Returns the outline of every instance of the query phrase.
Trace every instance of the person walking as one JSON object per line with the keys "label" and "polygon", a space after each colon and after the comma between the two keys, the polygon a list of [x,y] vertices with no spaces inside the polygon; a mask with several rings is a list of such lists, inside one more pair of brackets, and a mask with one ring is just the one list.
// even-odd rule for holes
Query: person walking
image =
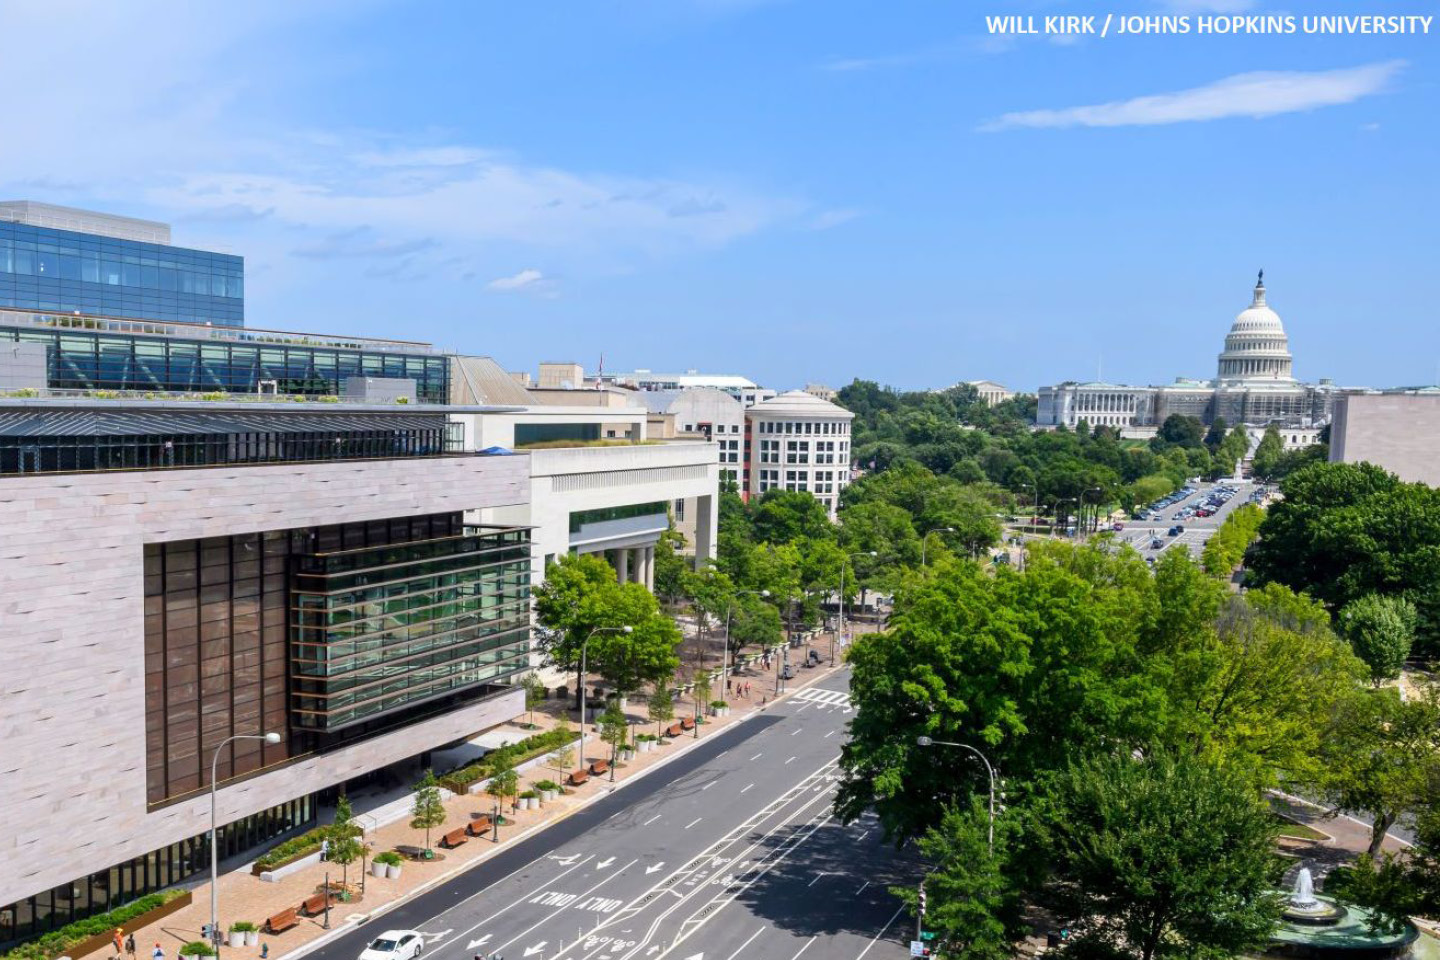
{"label": "person walking", "polygon": [[114,931],[112,937],[112,942],[114,950],[114,955],[118,958],[124,955],[124,937],[123,930],[117,927]]}
{"label": "person walking", "polygon": [[152,955],[152,960],[165,960],[165,955],[162,947],[160,943],[156,941]]}
{"label": "person walking", "polygon": [[126,938],[125,945],[125,950],[128,957],[133,958],[136,956],[136,942],[133,932]]}
{"label": "person walking", "polygon": [[268,946],[268,941],[262,944],[260,955],[261,960],[267,960],[269,951]]}

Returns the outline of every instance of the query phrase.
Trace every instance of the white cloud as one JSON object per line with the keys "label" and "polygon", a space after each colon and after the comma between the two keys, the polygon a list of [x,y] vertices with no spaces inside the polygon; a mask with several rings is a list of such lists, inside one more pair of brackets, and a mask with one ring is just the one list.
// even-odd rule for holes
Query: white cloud
{"label": "white cloud", "polygon": [[1160,4],[1168,10],[1177,13],[1199,13],[1232,14],[1242,13],[1254,9],[1258,6],[1257,0],[1160,0]]}
{"label": "white cloud", "polygon": [[497,278],[486,284],[488,290],[503,292],[509,292],[523,290],[541,283],[544,279],[543,273],[536,269],[531,268],[522,270],[512,276]]}
{"label": "white cloud", "polygon": [[822,231],[831,229],[853,220],[861,215],[860,210],[850,209],[836,209],[823,211],[811,218],[806,225],[809,230]]}
{"label": "white cloud", "polygon": [[1235,117],[1260,118],[1348,103],[1382,92],[1405,62],[1391,61],[1359,67],[1316,72],[1259,72],[1236,75],[1193,89],[1092,105],[1008,113],[981,126],[980,130],[993,131],[1020,128],[1112,127],[1205,121]]}

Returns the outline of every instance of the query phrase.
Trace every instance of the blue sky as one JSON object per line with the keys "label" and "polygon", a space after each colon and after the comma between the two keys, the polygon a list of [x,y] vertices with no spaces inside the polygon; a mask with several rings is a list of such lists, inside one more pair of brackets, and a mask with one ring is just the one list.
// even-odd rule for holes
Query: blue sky
{"label": "blue sky", "polygon": [[999,13],[1440,13],[1437,3],[1131,0],[1127,3],[796,0],[638,0],[609,3],[386,2],[365,0],[235,4],[0,2],[7,38],[0,74],[7,97],[0,193],[170,221],[177,241],[246,255],[249,326],[423,339],[529,370],[540,360],[741,373],[778,388],[864,377],[915,389],[989,377],[1022,389],[1074,377],[1150,383],[1212,374],[1223,335],[1263,266],[1272,304],[1286,321],[1299,377],[1381,385],[1435,382],[1440,359],[1438,18],[1429,36],[1114,37],[1070,42],[986,37],[984,16]]}

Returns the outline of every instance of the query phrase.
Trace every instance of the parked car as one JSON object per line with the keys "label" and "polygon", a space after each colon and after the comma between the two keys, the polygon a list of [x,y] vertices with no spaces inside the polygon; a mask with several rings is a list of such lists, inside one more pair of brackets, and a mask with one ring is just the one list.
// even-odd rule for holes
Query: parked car
{"label": "parked car", "polygon": [[1112,531],[1119,532],[1124,530],[1125,526],[1123,522],[1118,522],[1118,521],[1112,524]]}
{"label": "parked car", "polygon": [[360,955],[359,960],[412,960],[423,952],[424,942],[422,935],[418,931],[410,930],[388,930],[373,939]]}
{"label": "parked car", "polygon": [[1163,541],[1157,537],[1152,540],[1150,545],[1152,550],[1162,550],[1165,545]]}

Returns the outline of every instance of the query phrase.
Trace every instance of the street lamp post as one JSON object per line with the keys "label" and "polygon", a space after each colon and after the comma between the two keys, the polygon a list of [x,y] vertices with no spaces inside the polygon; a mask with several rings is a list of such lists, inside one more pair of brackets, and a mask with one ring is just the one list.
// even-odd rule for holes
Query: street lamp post
{"label": "street lamp post", "polygon": [[928,543],[928,539],[931,534],[947,532],[954,533],[955,528],[948,526],[929,529],[922,539],[922,568],[926,566],[926,550]]}
{"label": "street lamp post", "polygon": [[726,683],[728,675],[728,652],[730,635],[731,617],[735,596],[744,595],[757,595],[763,598],[768,598],[772,595],[768,589],[754,590],[737,591],[727,602],[724,647],[722,654],[722,672],[720,678],[722,686]]}
{"label": "street lamp post", "polygon": [[938,745],[953,747],[968,750],[980,759],[984,765],[989,779],[989,802],[988,806],[989,818],[988,836],[987,841],[989,853],[993,857],[994,824],[995,820],[995,777],[993,768],[985,755],[975,748],[966,744],[955,742],[938,741],[924,735],[917,737],[916,744],[923,747]]}
{"label": "street lamp post", "polygon": [[[1093,509],[1092,520],[1092,524],[1096,529],[1098,533],[1098,511],[1100,503],[1098,497]],[[1084,498],[1086,494],[1096,493],[1103,494],[1104,492],[1103,488],[1098,487],[1090,488],[1082,493],[1081,506],[1083,515]]]}
{"label": "street lamp post", "polygon": [[217,785],[216,781],[219,755],[227,745],[234,741],[243,739],[260,740],[272,745],[279,744],[282,738],[278,732],[271,731],[260,735],[233,735],[217,746],[212,756],[211,779],[211,818],[210,841],[211,853],[210,934],[218,955],[220,944],[218,932],[218,853],[217,830]]}
{"label": "street lamp post", "polygon": [[838,599],[839,611],[837,635],[832,636],[830,666],[834,667],[836,660],[836,648],[839,638],[844,635],[845,621],[845,595],[844,591],[845,573],[845,566],[853,557],[862,556],[877,557],[879,552],[871,550],[853,553],[846,556],[842,563],[840,574],[840,587]]}
{"label": "street lamp post", "polygon": [[585,678],[587,673],[587,664],[588,644],[596,634],[611,632],[629,634],[633,632],[633,627],[628,625],[617,627],[598,627],[592,630],[582,645],[582,654],[580,678],[580,731],[579,760],[581,768],[585,767],[585,756],[586,692]]}

